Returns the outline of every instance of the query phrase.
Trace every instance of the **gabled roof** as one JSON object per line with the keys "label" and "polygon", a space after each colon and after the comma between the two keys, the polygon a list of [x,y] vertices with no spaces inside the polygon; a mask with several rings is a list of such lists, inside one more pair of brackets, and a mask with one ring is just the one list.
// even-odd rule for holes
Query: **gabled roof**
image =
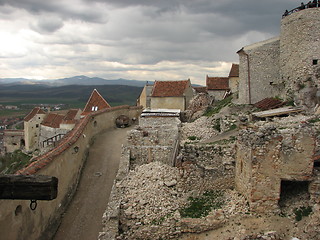
{"label": "gabled roof", "polygon": [[81,115],[86,115],[92,112],[97,111],[108,108],[112,108],[111,107],[107,102],[99,93],[96,89],[94,89]]}
{"label": "gabled roof", "polygon": [[82,111],[79,109],[70,109],[66,114],[63,119],[61,123],[66,124],[71,124],[76,123],[76,119],[77,121],[76,117],[79,111]]}
{"label": "gabled roof", "polygon": [[24,119],[24,121],[28,122],[29,121],[37,114],[47,114],[39,107],[35,107]]}
{"label": "gabled roof", "polygon": [[207,89],[210,90],[229,90],[229,78],[227,77],[208,77],[207,75],[206,81]]}
{"label": "gabled roof", "polygon": [[229,74],[229,78],[232,77],[239,77],[239,64],[232,64],[232,66]]}
{"label": "gabled roof", "polygon": [[59,128],[61,123],[63,120],[64,116],[56,113],[49,113],[42,122],[41,124],[48,127],[55,128]]}
{"label": "gabled roof", "polygon": [[179,97],[183,96],[185,91],[190,85],[190,80],[184,80],[180,81],[155,81],[152,92],[151,96],[154,97]]}

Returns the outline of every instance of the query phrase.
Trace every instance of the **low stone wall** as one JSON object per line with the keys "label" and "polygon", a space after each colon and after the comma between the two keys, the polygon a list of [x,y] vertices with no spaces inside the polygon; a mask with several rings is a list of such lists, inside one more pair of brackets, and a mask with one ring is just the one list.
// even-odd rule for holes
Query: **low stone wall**
{"label": "low stone wall", "polygon": [[188,162],[193,163],[203,180],[203,186],[205,190],[214,189],[226,189],[234,187],[235,167],[235,145],[234,141],[230,141],[225,144],[208,144],[204,145],[190,144],[186,144],[181,147],[180,155],[178,157],[181,162]]}
{"label": "low stone wall", "polygon": [[142,108],[138,107],[120,106],[96,112],[87,116],[78,123],[73,130],[69,132],[56,148],[45,154],[38,157],[34,158],[32,163],[24,169],[20,170],[17,174],[23,174],[28,175],[37,174],[53,176],[57,177],[59,181],[57,198],[51,201],[38,201],[38,205],[35,211],[31,211],[29,207],[30,201],[12,200],[1,200],[0,203],[1,212],[0,217],[0,229],[3,239],[51,239],[55,232],[59,224],[61,218],[61,214],[65,211],[76,189],[80,176],[82,167],[86,159],[91,140],[96,134],[109,128],[115,127],[115,119],[121,115],[126,115],[131,119],[139,117]]}
{"label": "low stone wall", "polygon": [[131,163],[130,167],[133,167],[148,163],[155,161],[162,162],[171,166],[175,166],[175,148],[180,137],[179,128],[181,122],[178,118],[166,117],[160,117],[156,118],[141,118],[138,127],[130,132],[128,138],[128,147],[130,147],[130,157]]}

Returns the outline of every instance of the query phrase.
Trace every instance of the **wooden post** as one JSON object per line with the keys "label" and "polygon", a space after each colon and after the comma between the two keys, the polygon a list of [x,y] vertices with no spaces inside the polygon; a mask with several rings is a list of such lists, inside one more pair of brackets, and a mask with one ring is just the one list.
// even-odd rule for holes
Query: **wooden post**
{"label": "wooden post", "polygon": [[5,199],[28,200],[52,200],[57,197],[58,181],[56,177],[41,175],[0,175],[0,199]]}

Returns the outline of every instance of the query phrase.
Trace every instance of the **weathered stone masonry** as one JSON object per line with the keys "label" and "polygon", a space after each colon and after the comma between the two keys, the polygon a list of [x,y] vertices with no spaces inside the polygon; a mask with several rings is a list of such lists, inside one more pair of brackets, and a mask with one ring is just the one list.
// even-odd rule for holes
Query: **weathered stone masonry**
{"label": "weathered stone masonry", "polygon": [[278,203],[280,199],[281,187],[281,181],[307,181],[311,182],[314,178],[314,162],[313,157],[315,153],[315,144],[314,129],[307,124],[303,124],[288,125],[277,127],[271,123],[260,126],[248,127],[240,132],[237,145],[236,174],[235,182],[237,190],[245,196],[250,203],[251,209],[257,212],[276,211],[279,209]]}

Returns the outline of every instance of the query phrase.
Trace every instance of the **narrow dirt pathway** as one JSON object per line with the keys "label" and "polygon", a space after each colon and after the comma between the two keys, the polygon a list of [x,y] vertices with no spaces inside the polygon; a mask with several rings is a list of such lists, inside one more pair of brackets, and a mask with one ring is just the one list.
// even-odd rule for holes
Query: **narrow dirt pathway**
{"label": "narrow dirt pathway", "polygon": [[99,233],[102,229],[102,225],[101,222],[103,213],[106,208],[113,183],[115,177],[119,166],[119,162],[121,154],[121,147],[126,141],[126,132],[132,128],[116,129],[111,129],[99,134],[90,149],[88,158],[83,170],[79,185],[76,193],[67,211],[63,217],[62,222],[53,240],[80,240],[97,239]]}

